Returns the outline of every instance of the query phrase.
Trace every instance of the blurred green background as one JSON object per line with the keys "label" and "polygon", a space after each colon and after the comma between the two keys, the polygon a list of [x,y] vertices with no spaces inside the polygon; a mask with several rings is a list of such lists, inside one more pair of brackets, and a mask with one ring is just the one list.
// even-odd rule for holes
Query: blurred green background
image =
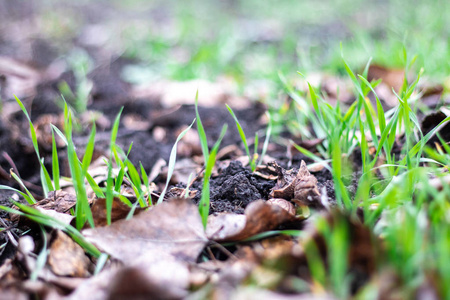
{"label": "blurred green background", "polygon": [[50,42],[59,56],[70,52],[73,45],[101,48],[113,56],[122,56],[128,58],[129,62],[122,71],[122,79],[133,83],[146,82],[163,78],[182,80],[205,78],[213,81],[220,77],[232,78],[241,87],[250,81],[268,80],[267,85],[278,81],[278,71],[289,74],[299,71],[309,73],[319,70],[339,75],[344,72],[340,56],[341,52],[339,45],[342,41],[344,56],[352,67],[361,69],[371,56],[376,64],[398,68],[403,67],[403,47],[411,55],[418,55],[417,67],[423,66],[428,77],[441,82],[450,74],[450,20],[449,1],[432,0],[428,1],[384,0],[372,1],[352,0],[324,1],[295,1],[291,0],[275,1],[238,0],[210,1],[191,0],[187,1],[161,0],[66,1],[44,0],[38,1],[2,0],[0,6],[2,18],[0,25],[3,43],[11,42],[5,36],[17,22],[26,33],[18,33],[32,39],[39,38]]}

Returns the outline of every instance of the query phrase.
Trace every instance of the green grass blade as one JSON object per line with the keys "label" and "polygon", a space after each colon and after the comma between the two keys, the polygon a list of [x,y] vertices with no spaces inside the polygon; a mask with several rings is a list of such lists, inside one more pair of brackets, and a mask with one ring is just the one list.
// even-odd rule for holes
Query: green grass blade
{"label": "green grass blade", "polygon": [[20,215],[24,216],[37,223],[48,227],[62,230],[71,236],[73,240],[77,243],[88,253],[93,256],[97,258],[99,257],[101,253],[93,244],[89,243],[79,231],[70,225],[62,222],[49,216],[42,213],[39,210],[15,201],[10,201],[20,209],[20,211],[4,206],[0,206],[0,209],[11,213]]}
{"label": "green grass blade", "polygon": [[380,128],[380,132],[383,132],[386,126],[386,117],[385,117],[383,108],[380,100],[371,83],[368,82],[363,76],[359,75],[358,75],[362,82],[371,90],[374,95],[376,99],[377,110],[379,126]]}
{"label": "green grass blade", "polygon": [[111,144],[111,153],[113,147],[116,143],[117,136],[120,123],[120,117],[123,110],[123,107],[122,107],[117,115],[112,128],[111,133],[110,146]]}
{"label": "green grass blade", "polygon": [[174,170],[176,160],[177,148],[177,144],[191,128],[196,120],[194,118],[194,120],[189,127],[182,131],[177,138],[176,142],[172,148],[171,153],[169,158],[168,171],[166,184],[158,199],[157,203],[159,204],[163,201],[171,178]]}
{"label": "green grass blade", "polygon": [[329,163],[324,163],[327,161],[314,154],[308,150],[296,144],[294,141],[290,140],[289,139],[290,144],[294,146],[298,151],[316,162],[319,163],[323,164],[325,168],[326,168],[331,172],[332,169],[331,168],[328,164]]}
{"label": "green grass blade", "polygon": [[112,172],[112,163],[111,158],[107,164],[108,166],[107,184],[106,189],[106,206],[107,224],[110,225],[111,223],[111,217],[112,209],[114,198],[114,189],[113,185],[114,185],[113,181]]}
{"label": "green grass blade", "polygon": [[221,142],[227,130],[227,123],[222,128],[222,130],[219,138],[213,147],[210,153],[208,161],[205,168],[204,180],[203,185],[201,198],[199,204],[199,211],[202,221],[204,228],[206,229],[210,206],[210,196],[209,181],[211,176],[212,170],[215,164],[216,159],[216,155]]}
{"label": "green grass blade", "polygon": [[105,196],[102,190],[95,181],[89,173],[87,171],[86,176],[86,178],[89,184],[98,198],[105,198]]}
{"label": "green grass blade", "polygon": [[52,128],[52,173],[53,181],[55,186],[55,190],[59,190],[60,188],[60,175],[59,164],[57,147],[55,137],[54,131]]}
{"label": "green grass blade", "polygon": [[263,161],[265,154],[266,154],[269,143],[270,137],[272,132],[273,124],[272,118],[269,112],[267,112],[267,114],[269,121],[268,127],[266,132],[266,136],[264,142],[260,158],[258,164],[259,165],[261,165]]}
{"label": "green grass blade", "polygon": [[246,153],[249,158],[250,162],[252,159],[249,149],[246,137],[241,125],[234,112],[228,104],[226,104],[226,106],[229,112],[233,118],[235,122],[241,139],[244,145]]}
{"label": "green grass blade", "polygon": [[49,252],[49,250],[47,247],[47,235],[44,229],[41,224],[40,228],[41,230],[43,243],[42,248],[36,260],[36,265],[34,269],[30,275],[30,279],[31,281],[35,281],[37,280],[40,273],[45,266]]}
{"label": "green grass blade", "polygon": [[96,127],[94,122],[86,148],[85,153],[83,157],[82,164],[82,170],[84,175],[86,174],[90,165],[92,158],[94,150],[95,144]]}
{"label": "green grass blade", "polygon": [[68,142],[65,136],[57,127],[52,124],[50,124],[52,128],[53,131],[57,133],[58,136],[62,139],[66,146],[68,145]]}
{"label": "green grass blade", "polygon": [[208,160],[209,152],[207,140],[207,137],[202,123],[198,110],[198,89],[196,93],[195,104],[195,109],[197,124],[197,129],[200,140],[203,155],[205,164]]}
{"label": "green grass blade", "polygon": [[[25,193],[21,191],[11,187],[3,185],[0,185],[0,189],[7,190],[9,190],[17,193],[21,195],[27,202],[27,203],[31,205],[36,203],[36,201],[35,199],[30,192],[26,189],[27,193]],[[21,182],[20,180],[19,184]],[[30,194],[27,194],[28,193]]]}

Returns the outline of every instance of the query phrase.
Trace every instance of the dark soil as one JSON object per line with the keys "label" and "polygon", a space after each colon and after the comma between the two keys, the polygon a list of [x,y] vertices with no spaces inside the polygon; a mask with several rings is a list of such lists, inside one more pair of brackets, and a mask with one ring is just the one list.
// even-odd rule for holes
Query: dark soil
{"label": "dark soil", "polygon": [[[210,213],[225,212],[243,213],[246,206],[251,202],[260,199],[268,199],[271,188],[275,185],[275,181],[271,180],[267,180],[257,176],[253,175],[249,169],[242,166],[241,162],[237,161],[232,161],[227,168],[221,171],[220,175],[210,180],[210,192],[211,206]],[[194,199],[193,199],[196,203],[200,202],[202,186],[202,182],[195,182],[192,188],[198,191]]]}

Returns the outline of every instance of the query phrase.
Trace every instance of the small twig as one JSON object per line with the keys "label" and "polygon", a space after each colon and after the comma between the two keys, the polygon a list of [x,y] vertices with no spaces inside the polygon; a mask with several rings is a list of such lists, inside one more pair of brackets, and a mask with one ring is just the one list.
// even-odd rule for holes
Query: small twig
{"label": "small twig", "polygon": [[229,257],[231,259],[234,261],[237,261],[237,257],[222,245],[214,241],[210,241],[209,244],[210,247],[216,247]]}
{"label": "small twig", "polygon": [[11,229],[13,229],[5,223],[3,219],[4,218],[0,218],[0,221],[5,228],[4,232],[5,231],[8,237],[12,244],[16,247],[18,247],[18,243],[13,235],[10,230]]}
{"label": "small twig", "polygon": [[206,248],[208,253],[213,261],[217,261],[217,260],[212,252],[211,248],[209,247]]}
{"label": "small twig", "polygon": [[20,177],[21,177],[17,167],[16,166],[14,162],[7,152],[3,151],[2,154],[3,156],[7,161],[13,169],[16,174]]}
{"label": "small twig", "polygon": [[180,196],[182,198],[184,197],[187,190],[189,190],[193,183],[199,178],[201,173],[204,171],[205,167],[203,166],[199,173],[197,173],[197,175],[189,182],[184,190]]}

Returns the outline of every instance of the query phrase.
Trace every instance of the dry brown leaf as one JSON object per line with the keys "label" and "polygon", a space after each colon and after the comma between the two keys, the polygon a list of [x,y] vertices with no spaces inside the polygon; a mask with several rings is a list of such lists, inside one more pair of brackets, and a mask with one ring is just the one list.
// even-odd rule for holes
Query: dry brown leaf
{"label": "dry brown leaf", "polygon": [[295,216],[286,211],[285,209],[277,205],[271,205],[262,200],[251,202],[245,209],[245,216],[234,214],[223,214],[216,216],[212,216],[208,219],[207,234],[210,239],[217,241],[240,241],[262,232],[273,229],[283,223],[295,220]]}
{"label": "dry brown leaf", "polygon": [[384,84],[398,92],[403,84],[405,74],[403,69],[391,69],[378,65],[372,64],[369,68],[367,78],[369,82],[373,80],[381,79]]}
{"label": "dry brown leaf", "polygon": [[[42,213],[58,220],[66,224],[70,224],[74,217],[70,213],[70,209],[74,207],[76,203],[76,196],[61,190],[56,191],[50,191],[47,198],[43,199],[32,205],[33,208],[38,209]],[[31,222],[28,218],[13,214],[11,216],[11,220],[18,220],[27,224]]]}
{"label": "dry brown leaf", "polygon": [[113,257],[127,264],[136,264],[144,262],[151,262],[163,259],[171,259],[189,262],[195,262],[198,256],[208,241],[205,234],[197,207],[190,200],[182,199],[173,199],[168,202],[155,206],[149,210],[141,213],[129,220],[120,220],[107,227],[83,230],[86,239]]}
{"label": "dry brown leaf", "polygon": [[54,239],[50,247],[50,252],[48,258],[48,263],[52,271],[57,275],[62,276],[83,277],[87,277],[89,274],[90,261],[86,255],[84,250],[68,236],[58,229],[55,233]]}
{"label": "dry brown leaf", "polygon": [[376,65],[371,65],[369,68],[367,78],[369,82],[373,80],[381,79],[383,81],[374,89],[380,99],[386,104],[390,107],[394,107],[398,104],[398,100],[396,96],[392,91],[393,88],[397,93],[403,85],[404,77],[404,69],[392,69],[386,68],[382,66]]}
{"label": "dry brown leaf", "polygon": [[289,170],[286,170],[274,163],[274,165],[278,173],[278,180],[270,195],[274,198],[282,198],[288,200],[296,199],[305,203],[306,204],[314,203],[315,204],[320,203],[320,193],[317,184],[318,182],[315,176],[310,174],[305,162],[302,160],[299,171],[293,169]]}
{"label": "dry brown leaf", "polygon": [[48,197],[33,204],[33,207],[48,210],[53,210],[60,213],[70,213],[70,209],[74,207],[76,203],[76,197],[74,194],[70,194],[66,192],[61,190],[51,191],[48,193]]}
{"label": "dry brown leaf", "polygon": [[311,175],[304,161],[302,160],[301,165],[296,178],[294,193],[294,198],[298,200],[305,201],[306,203],[310,203],[320,197],[320,193],[317,185],[318,181],[314,175]]}
{"label": "dry brown leaf", "polygon": [[265,202],[271,205],[276,205],[284,209],[289,213],[295,216],[296,212],[294,205],[290,202],[284,199],[278,198],[273,198],[268,200]]}
{"label": "dry brown leaf", "polygon": [[[96,227],[106,226],[107,224],[106,201],[105,197],[96,199],[91,207],[92,215],[93,215],[94,223]],[[111,222],[115,222],[122,219],[126,218],[131,208],[122,202],[119,198],[115,197],[113,200],[111,212]],[[142,211],[142,208],[137,207],[134,214],[136,214]]]}
{"label": "dry brown leaf", "polygon": [[[64,128],[64,118],[63,114],[58,115],[54,114],[41,114],[36,120],[33,124],[35,127],[38,144],[43,147],[47,150],[51,150],[53,144],[52,139],[52,130],[51,123],[60,129]],[[55,140],[58,148],[61,148],[65,146],[64,140],[57,138]]]}

